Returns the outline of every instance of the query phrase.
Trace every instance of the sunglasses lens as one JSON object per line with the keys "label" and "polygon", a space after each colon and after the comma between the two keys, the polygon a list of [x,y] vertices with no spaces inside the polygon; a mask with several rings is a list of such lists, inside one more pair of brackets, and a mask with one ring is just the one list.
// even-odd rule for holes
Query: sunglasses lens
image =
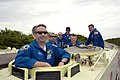
{"label": "sunglasses lens", "polygon": [[57,37],[55,36],[49,36],[52,37]]}
{"label": "sunglasses lens", "polygon": [[47,34],[49,32],[44,32],[44,34]]}
{"label": "sunglasses lens", "polygon": [[35,32],[38,34],[43,34],[41,33],[47,34],[49,32]]}

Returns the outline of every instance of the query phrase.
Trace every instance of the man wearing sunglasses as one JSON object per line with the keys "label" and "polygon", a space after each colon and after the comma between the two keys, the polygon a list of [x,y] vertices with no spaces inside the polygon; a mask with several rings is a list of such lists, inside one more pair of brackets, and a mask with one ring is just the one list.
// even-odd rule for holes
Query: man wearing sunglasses
{"label": "man wearing sunglasses", "polygon": [[39,24],[41,25],[34,26],[32,30],[33,36],[35,39],[35,40],[27,45],[24,46],[24,49],[19,49],[18,53],[15,58],[15,66],[18,67],[32,68],[35,67],[47,67],[56,66],[56,62],[55,64],[57,58],[61,59],[61,60],[58,64],[58,66],[61,66],[67,63],[68,61],[69,63],[70,55],[70,54],[64,50],[62,49],[59,50],[58,48],[50,44],[46,44],[46,41],[48,36],[47,32],[48,33],[45,25],[43,24]]}
{"label": "man wearing sunglasses", "polygon": [[57,36],[53,33],[49,33],[48,36],[48,42],[46,43],[51,44],[53,44],[51,45],[57,46],[56,37]]}

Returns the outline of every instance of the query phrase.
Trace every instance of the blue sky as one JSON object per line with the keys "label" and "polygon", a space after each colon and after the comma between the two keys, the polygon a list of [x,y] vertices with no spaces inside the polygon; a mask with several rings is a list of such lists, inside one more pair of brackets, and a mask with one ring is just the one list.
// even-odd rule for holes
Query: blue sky
{"label": "blue sky", "polygon": [[28,34],[32,32],[31,31],[32,27],[41,23],[45,24],[47,27],[48,31],[57,33],[60,32],[65,32],[65,28],[68,26],[72,27],[71,28],[71,33],[74,33],[83,35],[87,37],[88,37],[89,33],[88,28],[87,26],[92,23],[99,30],[102,35],[104,39],[119,37],[120,37],[120,0],[0,0],[0,29],[4,29],[6,27],[9,29],[13,30],[17,30],[23,32],[24,34]]}

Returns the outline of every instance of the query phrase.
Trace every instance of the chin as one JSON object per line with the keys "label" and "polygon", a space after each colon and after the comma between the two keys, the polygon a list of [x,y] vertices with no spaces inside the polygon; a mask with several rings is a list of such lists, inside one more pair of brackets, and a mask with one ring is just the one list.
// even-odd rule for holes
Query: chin
{"label": "chin", "polygon": [[46,42],[46,40],[41,40],[42,42]]}
{"label": "chin", "polygon": [[41,42],[45,42],[47,40],[44,39],[40,39]]}

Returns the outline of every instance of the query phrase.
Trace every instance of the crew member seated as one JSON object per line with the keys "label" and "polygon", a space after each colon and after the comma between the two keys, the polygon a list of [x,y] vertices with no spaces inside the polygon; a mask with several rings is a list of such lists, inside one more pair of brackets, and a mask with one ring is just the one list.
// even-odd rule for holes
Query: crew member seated
{"label": "crew member seated", "polygon": [[61,32],[59,32],[56,39],[57,43],[57,46],[60,48],[64,48],[63,35],[62,37],[63,33]]}
{"label": "crew member seated", "polygon": [[61,59],[59,63],[58,62],[58,66],[61,66],[68,62],[69,62],[70,58],[70,54],[64,50],[62,49],[59,50],[59,48],[54,46],[50,44],[46,44],[46,42],[48,35],[47,29],[45,25],[44,24],[40,24],[38,25],[33,27],[32,30],[33,37],[35,38],[33,42],[32,42],[27,45],[25,45],[24,49],[19,49],[19,50],[15,58],[15,66],[18,67],[28,68],[41,67],[49,67],[56,66],[55,63],[57,58]]}
{"label": "crew member seated", "polygon": [[57,46],[56,35],[53,33],[49,33],[48,35],[48,39],[47,44],[51,44]]}
{"label": "crew member seated", "polygon": [[79,47],[81,45],[79,41],[77,40],[77,36],[75,34],[71,34],[73,35],[70,37],[71,42],[67,45],[69,45],[69,47],[75,46]]}

